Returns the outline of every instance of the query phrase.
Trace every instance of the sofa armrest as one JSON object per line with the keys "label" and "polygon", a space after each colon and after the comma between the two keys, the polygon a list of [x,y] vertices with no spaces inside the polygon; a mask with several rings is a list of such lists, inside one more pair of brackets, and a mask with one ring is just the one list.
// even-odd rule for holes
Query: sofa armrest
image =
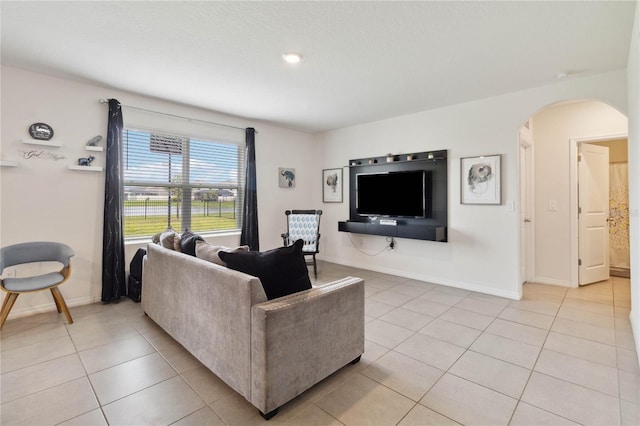
{"label": "sofa armrest", "polygon": [[252,306],[252,330],[251,334],[252,356],[252,385],[251,402],[265,414],[274,410],[360,356],[364,351],[364,281],[360,278],[348,277],[319,287]]}

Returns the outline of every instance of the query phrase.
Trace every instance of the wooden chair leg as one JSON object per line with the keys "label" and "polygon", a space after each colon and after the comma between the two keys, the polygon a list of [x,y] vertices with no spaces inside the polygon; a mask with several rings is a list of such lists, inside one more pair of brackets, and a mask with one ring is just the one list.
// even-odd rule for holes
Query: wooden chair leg
{"label": "wooden chair leg", "polygon": [[8,303],[9,299],[9,297],[11,293],[7,292],[3,300],[2,306],[0,310],[0,312],[4,312],[5,308]]}
{"label": "wooden chair leg", "polygon": [[0,329],[2,328],[19,294],[20,293],[7,293],[3,302],[1,311],[0,312]]}
{"label": "wooden chair leg", "polygon": [[69,324],[73,324],[73,320],[70,313],[65,301],[60,291],[57,286],[50,289],[55,301],[57,305],[65,315]]}
{"label": "wooden chair leg", "polygon": [[55,302],[58,313],[62,313],[62,310],[60,304],[57,299],[53,291],[53,288],[50,288],[53,298]]}

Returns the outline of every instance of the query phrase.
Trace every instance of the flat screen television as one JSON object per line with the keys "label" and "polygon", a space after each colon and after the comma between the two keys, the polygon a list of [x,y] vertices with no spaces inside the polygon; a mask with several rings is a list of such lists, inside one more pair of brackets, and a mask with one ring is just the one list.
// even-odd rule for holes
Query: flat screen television
{"label": "flat screen television", "polygon": [[362,173],[356,175],[356,213],[361,216],[378,216],[401,217],[424,218],[430,216],[430,186],[430,171],[414,170],[412,171],[405,171],[378,173]]}

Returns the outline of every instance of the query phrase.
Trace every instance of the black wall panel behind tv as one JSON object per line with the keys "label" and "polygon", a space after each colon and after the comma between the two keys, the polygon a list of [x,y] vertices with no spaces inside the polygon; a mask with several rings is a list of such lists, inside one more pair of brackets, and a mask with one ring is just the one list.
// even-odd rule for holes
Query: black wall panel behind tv
{"label": "black wall panel behind tv", "polygon": [[400,155],[389,158],[385,156],[350,160],[349,164],[350,208],[350,216],[348,221],[339,223],[339,231],[438,241],[447,241],[447,193],[447,150],[434,151]]}

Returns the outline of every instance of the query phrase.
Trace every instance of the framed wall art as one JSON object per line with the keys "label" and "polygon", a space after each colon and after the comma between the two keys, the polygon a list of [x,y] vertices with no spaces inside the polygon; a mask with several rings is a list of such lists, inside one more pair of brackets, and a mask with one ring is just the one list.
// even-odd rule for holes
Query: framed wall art
{"label": "framed wall art", "polygon": [[335,168],[333,169],[324,169],[322,174],[323,196],[323,203],[343,203],[343,168]]}
{"label": "framed wall art", "polygon": [[488,156],[484,156],[461,158],[461,204],[490,204],[497,205],[501,204],[501,155],[492,155]]}
{"label": "framed wall art", "polygon": [[278,177],[279,187],[284,188],[291,188],[295,187],[295,168],[282,168],[282,167],[278,169]]}

